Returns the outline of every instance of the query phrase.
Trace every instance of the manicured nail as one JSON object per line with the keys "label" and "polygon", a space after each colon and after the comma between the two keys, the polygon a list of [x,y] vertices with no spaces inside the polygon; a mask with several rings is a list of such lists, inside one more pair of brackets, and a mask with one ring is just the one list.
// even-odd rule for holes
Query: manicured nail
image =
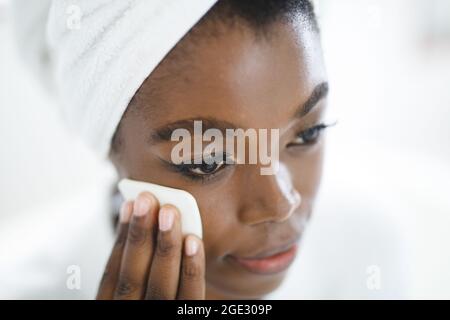
{"label": "manicured nail", "polygon": [[162,231],[167,231],[171,229],[173,225],[175,216],[172,208],[164,207],[161,208],[159,215],[159,229]]}
{"label": "manicured nail", "polygon": [[189,236],[186,238],[185,245],[185,252],[187,256],[193,256],[197,253],[199,245],[197,239],[191,236]]}
{"label": "manicured nail", "polygon": [[120,211],[120,222],[123,223],[128,223],[130,220],[132,213],[133,206],[131,201],[125,201],[122,205]]}
{"label": "manicured nail", "polygon": [[149,212],[153,202],[151,198],[148,196],[144,195],[140,194],[142,195],[139,195],[135,202],[134,207],[134,215],[139,216],[143,216],[147,214]]}

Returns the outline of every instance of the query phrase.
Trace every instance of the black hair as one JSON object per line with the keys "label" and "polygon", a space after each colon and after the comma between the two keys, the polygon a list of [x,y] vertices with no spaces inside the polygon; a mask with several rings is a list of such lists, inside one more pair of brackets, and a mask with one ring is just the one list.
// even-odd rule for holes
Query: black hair
{"label": "black hair", "polygon": [[308,0],[219,0],[203,19],[218,20],[228,23],[240,20],[245,22],[257,32],[266,31],[268,26],[277,21],[293,21],[298,18],[309,23],[312,28],[318,31],[318,27],[313,4]]}
{"label": "black hair", "polygon": [[[222,30],[227,31],[227,28],[220,28],[220,26],[240,26],[243,24],[255,32],[255,36],[266,36],[270,34],[270,28],[272,24],[279,21],[286,22],[303,23],[303,27],[309,27],[314,31],[319,32],[318,26],[313,5],[310,0],[219,0],[199,22],[189,31],[185,38],[189,38],[189,41],[180,41],[165,58],[166,65],[177,65],[178,57],[186,55],[185,47],[194,46],[198,37],[202,38],[205,34],[210,35],[218,34]],[[112,142],[111,150],[113,154],[117,152],[121,143],[120,138],[120,123],[113,137]],[[136,94],[123,116],[124,119],[131,108],[136,111],[140,111],[135,102]],[[210,28],[204,27],[207,24]]]}

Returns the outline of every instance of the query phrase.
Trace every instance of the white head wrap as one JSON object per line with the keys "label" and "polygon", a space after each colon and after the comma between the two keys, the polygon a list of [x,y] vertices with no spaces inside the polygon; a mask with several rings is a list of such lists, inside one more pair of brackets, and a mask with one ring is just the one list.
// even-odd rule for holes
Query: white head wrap
{"label": "white head wrap", "polygon": [[53,0],[50,8],[47,32],[55,79],[65,116],[71,128],[75,129],[102,157],[106,157],[109,151],[112,137],[131,99],[144,81],[168,53],[214,4],[217,0]]}

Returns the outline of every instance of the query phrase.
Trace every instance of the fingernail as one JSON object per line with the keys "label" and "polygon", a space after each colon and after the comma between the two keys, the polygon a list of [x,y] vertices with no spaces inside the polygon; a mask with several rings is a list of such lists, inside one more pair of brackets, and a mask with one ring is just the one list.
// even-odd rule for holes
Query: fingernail
{"label": "fingernail", "polygon": [[192,256],[196,254],[198,250],[199,245],[197,240],[194,237],[188,236],[185,243],[185,252],[187,256]]}
{"label": "fingernail", "polygon": [[159,229],[162,231],[167,231],[171,229],[173,225],[175,216],[172,208],[163,207],[160,211],[159,218]]}
{"label": "fingernail", "polygon": [[143,216],[147,214],[150,210],[152,203],[152,199],[145,195],[139,195],[135,202],[134,207],[134,215],[139,216]]}
{"label": "fingernail", "polygon": [[132,212],[132,202],[128,201],[127,201],[123,203],[120,210],[120,222],[123,223],[128,223],[130,220]]}

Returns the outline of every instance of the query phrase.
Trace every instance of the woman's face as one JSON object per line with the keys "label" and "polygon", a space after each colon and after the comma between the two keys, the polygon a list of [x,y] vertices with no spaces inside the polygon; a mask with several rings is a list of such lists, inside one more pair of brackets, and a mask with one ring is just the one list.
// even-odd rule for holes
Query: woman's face
{"label": "woman's face", "polygon": [[[273,259],[267,259],[262,263],[247,263],[240,258],[260,258],[286,251],[299,241],[305,229],[305,224],[310,216],[320,181],[324,143],[320,131],[326,104],[327,82],[318,35],[305,24],[295,25],[279,23],[270,26],[270,36],[257,38],[254,32],[246,27],[230,28],[225,32],[200,39],[184,39],[160,65],[144,83],[134,98],[126,115],[122,120],[119,132],[120,148],[112,158],[121,176],[187,190],[197,199],[202,218],[206,259],[207,298],[259,298],[275,289],[282,281],[294,249]],[[203,129],[210,128],[279,129],[279,169],[274,175],[261,175],[261,164],[219,165],[208,170],[200,165],[195,169],[170,165],[172,148],[179,142],[167,140],[167,133],[178,127],[193,130],[193,120],[203,120]]]}

